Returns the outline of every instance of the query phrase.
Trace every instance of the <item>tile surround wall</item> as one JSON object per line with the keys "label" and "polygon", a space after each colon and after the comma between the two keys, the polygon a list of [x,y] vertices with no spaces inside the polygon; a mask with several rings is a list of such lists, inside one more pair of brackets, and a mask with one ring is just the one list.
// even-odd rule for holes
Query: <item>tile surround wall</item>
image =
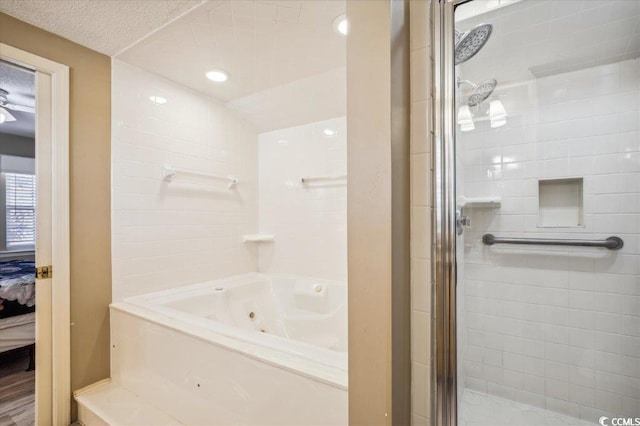
{"label": "tile surround wall", "polygon": [[[118,301],[129,296],[226,276],[254,271],[297,274],[346,281],[346,181],[301,186],[296,180],[303,176],[346,175],[346,117],[337,118],[258,135],[246,121],[211,98],[115,59],[113,74],[114,103],[113,110],[113,300]],[[200,181],[177,178],[172,182],[162,181],[162,167],[166,164],[181,169],[238,177],[240,182],[234,190]],[[242,236],[259,232],[276,234],[275,243],[243,243]],[[151,95],[166,97],[167,104],[159,105],[148,100]],[[338,132],[334,137],[326,137],[323,132],[328,127]]]}
{"label": "tile surround wall", "polygon": [[[639,60],[634,59],[536,79],[510,95],[508,110],[513,112],[506,126],[491,130],[486,122],[479,122],[473,132],[458,133],[458,147],[462,152],[460,165],[465,197],[502,197],[501,209],[467,209],[473,224],[465,233],[463,263],[465,302],[467,344],[461,355],[466,373],[466,387],[597,422],[600,415],[640,417],[640,148],[639,123],[640,75]],[[584,226],[559,228],[538,227],[538,179],[584,178]],[[599,239],[614,235],[624,238],[625,248],[615,252],[586,248],[486,247],[479,240],[487,232],[502,236]]]}
{"label": "tile surround wall", "polygon": [[[113,60],[113,120],[112,165],[113,300],[118,301],[129,296],[231,275],[258,271],[257,247],[242,242],[242,235],[258,232],[258,136],[249,124],[208,97],[117,60]],[[239,183],[235,189],[178,179],[169,183],[162,180],[162,168],[165,163],[183,169],[238,177]],[[152,95],[166,97],[167,103],[159,106],[148,99]]]}
{"label": "tile surround wall", "polygon": [[[302,184],[298,180],[303,177],[346,175],[346,118],[342,117],[259,134],[259,232],[275,235],[275,243],[260,243],[259,248],[259,268],[260,272],[287,273],[346,281],[347,277],[347,244],[346,179],[340,179]],[[334,136],[328,137],[323,133],[326,128],[337,132]]]}
{"label": "tile surround wall", "polygon": [[411,294],[411,358],[412,380],[411,397],[412,425],[428,425],[430,416],[431,346],[431,228],[431,155],[432,129],[430,116],[431,112],[431,17],[429,0],[410,0],[410,34],[411,132]]}

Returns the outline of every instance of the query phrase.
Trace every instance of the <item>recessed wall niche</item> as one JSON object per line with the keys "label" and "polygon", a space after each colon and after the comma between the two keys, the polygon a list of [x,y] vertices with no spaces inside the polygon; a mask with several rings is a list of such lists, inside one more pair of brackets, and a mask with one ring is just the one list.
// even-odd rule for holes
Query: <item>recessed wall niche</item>
{"label": "recessed wall niche", "polygon": [[569,178],[565,179],[538,180],[539,196],[538,227],[578,227],[584,225],[583,190],[583,178]]}

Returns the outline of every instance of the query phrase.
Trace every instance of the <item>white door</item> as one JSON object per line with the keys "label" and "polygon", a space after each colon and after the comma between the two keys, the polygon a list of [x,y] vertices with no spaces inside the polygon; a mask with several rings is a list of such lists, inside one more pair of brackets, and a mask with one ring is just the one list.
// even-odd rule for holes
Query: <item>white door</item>
{"label": "white door", "polygon": [[[38,268],[52,265],[52,251],[51,228],[52,222],[51,195],[51,159],[52,155],[51,138],[51,76],[41,72],[36,72],[36,186],[37,194],[36,209],[36,264]],[[52,425],[52,293],[52,278],[37,278],[36,283],[36,425]]]}

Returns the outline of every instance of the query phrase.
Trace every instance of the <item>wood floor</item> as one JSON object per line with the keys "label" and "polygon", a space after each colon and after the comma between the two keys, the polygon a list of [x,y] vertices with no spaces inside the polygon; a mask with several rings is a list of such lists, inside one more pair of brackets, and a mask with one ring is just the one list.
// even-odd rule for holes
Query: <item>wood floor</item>
{"label": "wood floor", "polygon": [[25,371],[29,364],[29,357],[27,351],[25,355],[12,359],[4,359],[0,360],[0,426],[31,426],[35,424],[35,371]]}

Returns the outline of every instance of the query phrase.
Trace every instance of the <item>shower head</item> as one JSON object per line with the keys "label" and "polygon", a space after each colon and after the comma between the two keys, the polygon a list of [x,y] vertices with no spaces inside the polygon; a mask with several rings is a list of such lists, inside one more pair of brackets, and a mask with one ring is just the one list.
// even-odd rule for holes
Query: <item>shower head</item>
{"label": "shower head", "polygon": [[488,98],[492,94],[495,89],[497,85],[497,80],[493,79],[489,79],[483,81],[476,85],[475,84],[471,94],[468,99],[468,106],[474,106],[478,105]]}
{"label": "shower head", "polygon": [[474,56],[487,42],[492,32],[493,27],[492,24],[481,24],[461,35],[458,31],[456,31],[455,40],[456,38],[455,51],[455,65],[461,64]]}

